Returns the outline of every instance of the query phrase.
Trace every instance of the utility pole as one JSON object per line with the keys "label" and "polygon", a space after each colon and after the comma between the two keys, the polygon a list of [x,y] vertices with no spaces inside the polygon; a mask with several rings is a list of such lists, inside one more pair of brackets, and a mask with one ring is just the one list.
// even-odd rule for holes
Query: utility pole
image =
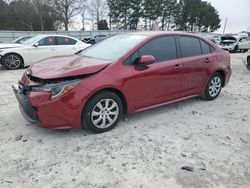
{"label": "utility pole", "polygon": [[225,32],[227,24],[227,18],[226,18],[224,27],[223,32],[224,35],[225,33]]}

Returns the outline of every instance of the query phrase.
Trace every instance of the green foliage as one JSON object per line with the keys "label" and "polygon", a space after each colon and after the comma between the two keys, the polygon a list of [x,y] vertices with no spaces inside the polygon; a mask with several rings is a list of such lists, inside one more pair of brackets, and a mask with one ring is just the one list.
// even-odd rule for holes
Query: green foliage
{"label": "green foliage", "polygon": [[[144,22],[144,29],[148,29],[152,30],[155,23],[159,25],[162,30],[172,30],[197,31],[214,31],[220,28],[220,20],[218,12],[210,3],[200,0],[179,0],[179,4],[176,0],[106,0],[109,10],[108,17],[109,15],[109,23],[110,29],[114,29],[134,30],[138,29],[138,23]],[[81,8],[76,6],[79,0],[12,0],[8,5],[4,0],[0,0],[0,29],[19,30],[55,30],[63,23],[67,31],[70,19],[73,15],[77,14]],[[101,20],[98,24],[98,29],[107,28],[107,21]],[[72,4],[71,8],[69,7],[71,2]]]}
{"label": "green foliage", "polygon": [[210,3],[199,0],[180,0],[179,4],[178,4],[176,13],[175,18],[174,17],[176,27],[178,30],[193,31],[214,31],[219,28],[220,28],[220,20],[218,12]]}
{"label": "green foliage", "polygon": [[145,29],[153,29],[153,22],[157,20],[161,20],[161,30],[168,30],[172,29],[190,31],[214,31],[220,27],[220,19],[217,10],[209,3],[199,0],[180,0],[178,4],[176,0],[125,0],[107,0],[110,12],[109,15],[113,24],[117,28],[130,29],[132,30],[137,29],[139,21],[143,19],[145,23]]}
{"label": "green foliage", "polygon": [[98,30],[109,30],[107,21],[105,20],[100,20],[97,25],[98,26]]}

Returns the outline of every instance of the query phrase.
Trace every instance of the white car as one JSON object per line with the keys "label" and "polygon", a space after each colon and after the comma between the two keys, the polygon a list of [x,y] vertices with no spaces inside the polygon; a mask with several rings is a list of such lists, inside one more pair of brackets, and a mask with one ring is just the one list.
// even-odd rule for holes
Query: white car
{"label": "white car", "polygon": [[242,37],[239,42],[239,50],[243,50],[241,51],[246,52],[250,49],[250,37]]}
{"label": "white car", "polygon": [[239,52],[237,51],[247,52],[250,48],[250,37],[241,36],[237,35],[224,35],[226,36],[222,36],[221,39],[220,47],[225,50],[227,50],[231,52]]}
{"label": "white car", "polygon": [[7,69],[17,69],[23,67],[28,66],[36,62],[46,58],[54,56],[69,55],[73,54],[90,46],[90,44],[87,44],[77,39],[71,37],[59,35],[39,35],[29,39],[21,44],[0,44],[0,63]]}

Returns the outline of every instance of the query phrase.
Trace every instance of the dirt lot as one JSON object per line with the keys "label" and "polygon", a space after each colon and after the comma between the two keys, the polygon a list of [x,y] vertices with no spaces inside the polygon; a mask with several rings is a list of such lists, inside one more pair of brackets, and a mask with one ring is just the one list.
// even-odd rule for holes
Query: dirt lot
{"label": "dirt lot", "polygon": [[[214,187],[218,188],[231,187],[250,187],[250,73],[243,64],[240,54],[233,54],[232,59],[233,74],[229,84],[222,92],[218,99],[210,102],[206,102],[196,98],[129,116],[127,121],[123,121],[112,131],[101,134],[94,134],[81,130],[55,131],[38,128],[26,122],[19,111],[17,102],[12,92],[11,85],[16,83],[25,70],[7,71],[0,68],[0,182],[0,187],[23,187],[27,188],[42,187],[116,187],[120,188],[127,187],[171,187]],[[181,170],[181,166],[190,166],[194,168],[193,172]]]}

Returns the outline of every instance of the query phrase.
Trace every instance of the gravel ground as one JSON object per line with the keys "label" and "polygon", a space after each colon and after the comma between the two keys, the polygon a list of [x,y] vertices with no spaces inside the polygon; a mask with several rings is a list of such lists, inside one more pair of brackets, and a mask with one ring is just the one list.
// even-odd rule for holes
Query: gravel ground
{"label": "gravel ground", "polygon": [[[233,74],[230,83],[216,100],[208,102],[196,98],[129,116],[127,120],[120,123],[116,128],[109,132],[101,134],[93,134],[83,130],[77,130],[57,131],[38,128],[26,122],[19,111],[17,102],[12,92],[11,85],[16,83],[25,70],[7,71],[0,68],[0,176],[0,187],[23,187],[27,188],[44,187],[116,187],[120,188],[127,187],[172,187],[198,187],[214,187],[218,188],[231,187],[250,187],[250,79],[250,73],[242,63],[242,54],[232,54],[232,61]],[[182,166],[193,166],[193,172],[182,170]]]}

